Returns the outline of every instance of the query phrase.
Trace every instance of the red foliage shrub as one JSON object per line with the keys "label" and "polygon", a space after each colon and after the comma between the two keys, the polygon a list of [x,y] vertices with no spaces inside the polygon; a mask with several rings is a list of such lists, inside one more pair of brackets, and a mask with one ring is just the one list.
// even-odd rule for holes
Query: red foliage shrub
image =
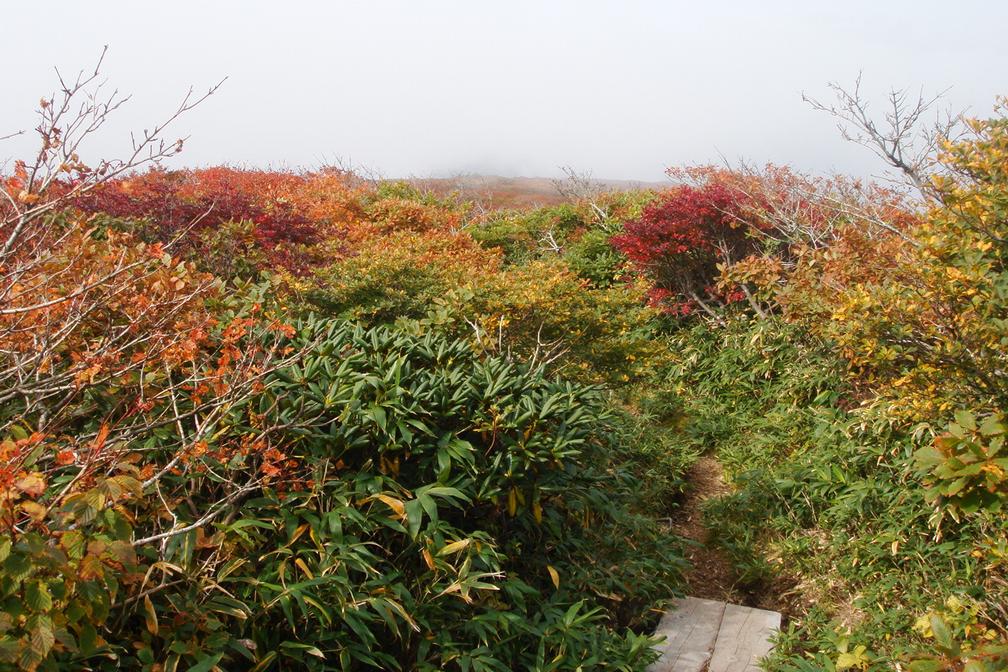
{"label": "red foliage shrub", "polygon": [[688,314],[708,300],[738,300],[736,296],[717,296],[714,288],[719,272],[718,264],[733,263],[753,253],[759,242],[750,235],[750,228],[760,225],[748,216],[747,196],[740,190],[718,181],[712,181],[702,185],[683,185],[676,187],[646,207],[638,219],[626,223],[623,233],[613,237],[611,241],[651,283],[650,298],[652,303],[676,314]]}
{"label": "red foliage shrub", "polygon": [[804,175],[783,167],[770,165],[758,170],[730,170],[705,166],[669,170],[670,176],[683,182],[644,209],[640,217],[627,223],[623,233],[612,238],[611,243],[626,255],[638,274],[649,282],[651,303],[675,314],[689,314],[695,310],[747,299],[754,306],[753,293],[761,293],[768,302],[783,270],[794,267],[804,252],[835,247],[853,229],[870,241],[905,230],[915,221],[901,193],[839,176],[819,177]]}
{"label": "red foliage shrub", "polygon": [[190,252],[200,252],[200,233],[230,222],[251,222],[256,243],[271,264],[291,268],[295,257],[283,248],[289,244],[312,244],[320,239],[319,227],[292,196],[304,185],[307,178],[298,174],[217,167],[208,169],[175,171],[153,170],[146,173],[112,181],[78,200],[76,206],[86,212],[100,212],[117,217],[147,220],[153,228],[149,231],[157,240],[168,241],[183,233],[183,248],[188,247]]}

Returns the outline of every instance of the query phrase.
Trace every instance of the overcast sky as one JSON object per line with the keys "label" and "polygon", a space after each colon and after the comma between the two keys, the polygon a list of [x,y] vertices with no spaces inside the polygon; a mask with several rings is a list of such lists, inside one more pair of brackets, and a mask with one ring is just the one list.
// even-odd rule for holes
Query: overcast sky
{"label": "overcast sky", "polygon": [[[599,177],[656,180],[668,165],[726,160],[787,163],[806,171],[870,174],[880,166],[869,151],[844,143],[831,119],[802,102],[802,92],[828,100],[827,82],[851,83],[862,70],[865,89],[880,108],[890,86],[937,92],[949,88],[948,104],[985,116],[997,94],[1008,94],[1008,53],[1004,41],[1008,2],[1003,0],[739,0],[735,1],[557,0],[384,0],[272,1],[174,0],[170,2],[50,0],[4,4],[0,17],[0,56],[4,64],[0,133],[33,126],[33,105],[55,86],[53,65],[70,74],[94,61],[105,43],[110,47],[104,69],[110,84],[134,95],[113,126],[90,145],[90,158],[120,154],[125,132],[157,121],[192,84],[199,90],[226,76],[221,91],[178,123],[175,133],[191,136],[179,165],[231,164],[307,168],[340,159],[393,176],[449,175],[463,172],[550,176],[566,165]],[[29,152],[23,138],[0,143],[0,159]]]}

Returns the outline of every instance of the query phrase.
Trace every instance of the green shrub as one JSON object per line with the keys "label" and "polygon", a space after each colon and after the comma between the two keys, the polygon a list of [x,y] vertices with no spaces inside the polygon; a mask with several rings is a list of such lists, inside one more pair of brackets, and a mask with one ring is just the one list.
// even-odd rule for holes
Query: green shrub
{"label": "green shrub", "polygon": [[[983,475],[959,484],[960,476],[914,458],[925,439],[859,410],[842,366],[827,345],[810,340],[799,328],[779,321],[728,316],[724,325],[700,324],[672,335],[676,360],[668,379],[683,395],[687,426],[682,441],[716,450],[725,463],[735,491],[706,505],[706,517],[713,539],[736,565],[741,582],[755,590],[792,585],[791,629],[782,635],[771,662],[771,670],[890,669],[894,661],[940,661],[949,654],[930,632],[914,631],[914,624],[936,613],[947,619],[945,604],[975,604],[971,619],[952,638],[965,652],[986,645],[1004,615],[1006,562],[1000,552],[1006,532],[993,509],[936,532],[930,523],[938,502],[925,486],[925,477],[942,489],[954,482],[952,497],[986,483]],[[964,461],[978,449],[999,446],[997,422],[988,420],[982,433],[966,416],[943,444]]]}
{"label": "green shrub", "polygon": [[927,500],[935,506],[936,524],[946,515],[959,522],[962,514],[972,514],[982,511],[998,514],[1008,498],[1008,453],[1002,453],[1006,429],[1002,416],[990,414],[978,424],[973,414],[967,411],[961,411],[956,414],[956,421],[949,424],[947,433],[935,439],[933,445],[920,448],[915,455],[918,471],[924,476]]}
{"label": "green shrub", "polygon": [[[433,334],[413,336],[387,328],[366,329],[347,322],[310,318],[300,323],[286,346],[304,354],[294,363],[271,373],[241,409],[220,419],[211,445],[184,474],[188,501],[197,505],[214,494],[218,479],[246,477],[239,464],[258,455],[268,456],[280,477],[225,503],[227,513],[201,527],[166,537],[160,550],[141,545],[134,555],[128,540],[146,535],[145,506],[138,492],[94,518],[83,549],[68,542],[76,532],[66,529],[52,540],[25,537],[5,546],[0,598],[8,625],[23,615],[31,637],[50,639],[47,656],[21,664],[25,668],[58,669],[85,665],[95,669],[199,669],[249,667],[256,669],[553,670],[641,670],[654,656],[647,633],[655,618],[651,608],[676,590],[683,564],[678,542],[641,509],[645,497],[630,446],[609,444],[615,422],[599,389],[566,383],[498,358],[480,356],[467,342]],[[272,427],[268,439],[222,460],[213,446],[250,435],[259,427]],[[79,572],[80,561],[102,569],[91,583],[59,574]],[[105,558],[109,554],[128,571],[126,584],[118,583]],[[9,661],[18,658],[9,639],[2,639],[0,653]],[[178,515],[185,516],[187,503],[178,501]]]}
{"label": "green shrub", "polygon": [[[311,465],[311,488],[249,502],[231,527],[243,531],[241,558],[260,558],[240,572],[256,581],[229,579],[225,585],[256,614],[243,627],[261,651],[284,651],[284,641],[315,647],[326,656],[407,669],[635,669],[650,658],[646,639],[619,630],[642,622],[646,609],[675,585],[681,565],[675,547],[650,518],[631,511],[639,487],[627,468],[615,461],[597,437],[608,417],[598,391],[550,380],[499,359],[480,359],[466,343],[434,335],[413,337],[385,329],[365,330],[338,323],[310,320],[299,327],[298,342],[315,344],[302,366],[281,371],[260,404],[300,426],[294,455]],[[308,666],[314,657],[291,646]]]}
{"label": "green shrub", "polygon": [[656,198],[656,192],[633,190],[597,194],[592,200],[584,199],[551,207],[523,211],[513,210],[491,212],[470,232],[483,247],[500,249],[507,264],[524,265],[536,260],[551,260],[559,257],[574,272],[593,287],[607,288],[621,281],[627,257],[610,244],[610,239],[623,231],[623,223],[639,216],[645,205]]}
{"label": "green shrub", "polygon": [[624,255],[610,245],[609,239],[622,228],[616,227],[590,229],[571,241],[564,251],[563,257],[567,264],[577,275],[590,283],[592,287],[605,288],[610,287],[620,282],[626,259]]}
{"label": "green shrub", "polygon": [[671,363],[666,372],[664,384],[676,391],[683,399],[686,437],[701,449],[715,451],[731,473],[738,472],[757,463],[773,463],[783,451],[790,451],[807,443],[817,408],[840,400],[842,392],[842,365],[826,346],[804,336],[800,329],[775,318],[757,319],[740,314],[728,317],[723,326],[701,322],[673,331],[668,341]]}
{"label": "green shrub", "polygon": [[570,234],[582,224],[580,214],[573,204],[569,203],[551,207],[528,210],[503,210],[490,212],[479,224],[471,229],[472,236],[484,247],[501,249],[507,264],[520,265],[547,256],[557,256],[560,251],[557,247],[565,242]]}

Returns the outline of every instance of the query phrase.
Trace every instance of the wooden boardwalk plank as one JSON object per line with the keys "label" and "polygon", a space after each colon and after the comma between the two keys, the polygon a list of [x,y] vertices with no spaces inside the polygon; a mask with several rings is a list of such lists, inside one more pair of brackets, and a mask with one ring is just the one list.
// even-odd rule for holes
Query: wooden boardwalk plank
{"label": "wooden boardwalk plank", "polygon": [[781,618],[780,613],[727,604],[710,661],[709,672],[759,672],[758,661],[769,654],[772,648],[769,638],[780,628]]}
{"label": "wooden boardwalk plank", "polygon": [[667,639],[656,647],[662,657],[648,668],[648,672],[701,672],[705,669],[714,649],[726,605],[722,602],[696,598],[684,598],[676,601],[674,608],[665,613],[655,633]]}

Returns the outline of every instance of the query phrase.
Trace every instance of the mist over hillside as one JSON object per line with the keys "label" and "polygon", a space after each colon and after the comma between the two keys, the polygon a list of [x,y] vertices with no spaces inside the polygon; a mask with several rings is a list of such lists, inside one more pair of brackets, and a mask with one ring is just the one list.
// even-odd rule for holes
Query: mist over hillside
{"label": "mist over hillside", "polygon": [[466,174],[457,176],[430,178],[407,178],[408,182],[421,188],[430,189],[440,194],[455,193],[494,208],[518,208],[554,205],[571,200],[577,196],[572,190],[590,190],[600,193],[633,190],[659,190],[671,187],[672,181],[643,181],[582,177],[578,177],[575,185],[570,178],[522,177],[509,177],[497,175]]}

